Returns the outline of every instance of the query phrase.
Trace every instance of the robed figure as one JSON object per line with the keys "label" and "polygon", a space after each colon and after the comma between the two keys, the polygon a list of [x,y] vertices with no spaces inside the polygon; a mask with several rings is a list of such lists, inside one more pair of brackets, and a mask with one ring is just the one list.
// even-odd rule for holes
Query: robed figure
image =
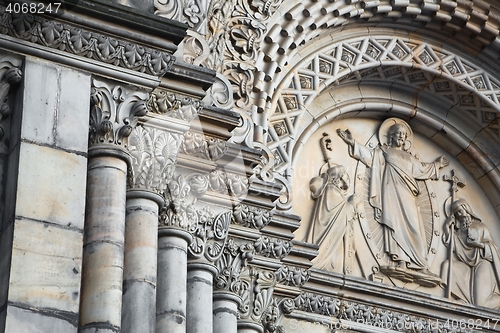
{"label": "robed figure", "polygon": [[411,129],[408,124],[399,119],[387,130],[388,143],[379,145],[371,149],[355,141],[348,130],[337,130],[338,135],[348,144],[350,156],[358,160],[370,168],[371,176],[369,187],[369,202],[375,211],[375,219],[384,227],[384,250],[397,265],[397,269],[404,271],[408,268],[427,275],[434,275],[428,270],[427,255],[428,251],[424,227],[418,209],[416,197],[420,191],[416,180],[439,179],[439,169],[449,164],[448,160],[443,156],[434,162],[424,163],[411,154],[409,150]]}
{"label": "robed figure", "polygon": [[[498,250],[486,225],[474,214],[469,205],[464,199],[459,199],[452,204],[452,214],[445,225],[443,237],[443,241],[446,245],[453,244],[452,266],[450,270],[449,261],[445,261],[442,267],[442,276],[451,273],[450,285],[451,295],[455,298],[471,304],[497,309],[500,309],[500,258]],[[454,228],[454,232],[450,233],[450,228]],[[450,242],[451,235],[454,241]]]}
{"label": "robed figure", "polygon": [[355,218],[355,210],[352,204],[347,201],[345,197],[349,184],[348,176],[345,168],[341,165],[337,165],[330,168],[319,176],[312,179],[310,183],[311,195],[315,202],[311,226],[307,235],[306,241],[320,245],[320,254],[313,260],[314,267],[344,274],[350,274],[354,258],[352,227],[351,223]]}

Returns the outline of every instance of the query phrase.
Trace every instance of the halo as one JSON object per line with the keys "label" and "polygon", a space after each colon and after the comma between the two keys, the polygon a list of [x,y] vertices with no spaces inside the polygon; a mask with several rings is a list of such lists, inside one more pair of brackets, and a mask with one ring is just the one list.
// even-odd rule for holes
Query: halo
{"label": "halo", "polygon": [[379,142],[383,145],[388,143],[388,131],[391,126],[397,124],[401,124],[405,126],[407,130],[407,140],[405,141],[404,148],[405,152],[411,148],[413,140],[413,132],[411,128],[408,123],[401,119],[393,117],[387,119],[380,125],[378,135]]}

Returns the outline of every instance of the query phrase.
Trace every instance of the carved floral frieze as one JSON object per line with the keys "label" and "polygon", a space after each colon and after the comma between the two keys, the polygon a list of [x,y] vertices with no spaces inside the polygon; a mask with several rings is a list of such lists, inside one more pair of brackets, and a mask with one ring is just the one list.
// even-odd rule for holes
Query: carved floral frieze
{"label": "carved floral frieze", "polygon": [[132,133],[133,128],[137,125],[138,117],[145,116],[148,110],[146,102],[149,94],[134,87],[117,85],[97,80],[93,80],[92,84],[91,95],[90,129],[89,142],[90,145],[103,144],[115,144],[120,146],[127,147],[129,137]]}
{"label": "carved floral frieze", "polygon": [[187,131],[184,135],[181,147],[180,152],[190,156],[207,159],[214,161],[216,161],[222,157],[226,153],[227,149],[227,145],[226,141],[218,138],[212,137],[208,137],[201,133],[192,131]]}
{"label": "carved floral frieze", "polygon": [[155,90],[151,95],[148,101],[148,107],[153,114],[159,114],[189,122],[193,120],[199,113],[203,107],[203,105],[201,101],[192,97],[186,96],[163,90]]}
{"label": "carved floral frieze", "polygon": [[263,228],[270,223],[272,216],[272,211],[257,207],[241,203],[236,205],[233,209],[233,222],[240,225],[251,228],[259,229]]}
{"label": "carved floral frieze", "polygon": [[107,35],[83,29],[66,23],[53,21],[30,14],[18,14],[3,12],[0,18],[0,33],[43,46],[101,62],[157,76],[163,76],[173,65],[175,57],[166,52],[136,44]]}
{"label": "carved floral frieze", "polygon": [[201,0],[154,0],[155,15],[171,19],[180,21],[187,24],[192,30],[203,30],[202,28],[206,15]]}
{"label": "carved floral frieze", "polygon": [[227,194],[238,197],[241,197],[248,193],[249,183],[248,178],[245,176],[232,173],[217,169],[211,172],[208,176],[209,182],[209,186],[210,190],[224,194]]}
{"label": "carved floral frieze", "polygon": [[310,272],[306,269],[291,266],[283,265],[276,272],[277,282],[289,286],[301,287],[310,279]]}
{"label": "carved floral frieze", "polygon": [[289,254],[293,246],[291,242],[289,241],[273,237],[261,236],[254,244],[256,254],[258,254],[266,257],[278,259],[282,259]]}

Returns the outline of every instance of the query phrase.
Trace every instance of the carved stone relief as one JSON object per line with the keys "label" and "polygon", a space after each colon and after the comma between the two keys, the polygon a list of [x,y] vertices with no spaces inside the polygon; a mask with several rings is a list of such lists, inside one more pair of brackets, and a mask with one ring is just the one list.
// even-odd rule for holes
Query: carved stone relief
{"label": "carved stone relief", "polygon": [[[356,276],[383,283],[420,291],[466,303],[498,308],[497,249],[494,241],[499,235],[496,213],[478,184],[454,158],[430,141],[417,133],[402,119],[390,118],[383,121],[360,119],[338,120],[322,127],[309,139],[295,168],[294,195],[302,204],[293,206],[294,213],[305,217],[295,238],[320,245],[319,254],[313,261],[314,267],[337,273]],[[473,212],[478,211],[487,216],[494,217],[492,221],[483,221]],[[488,284],[488,288],[479,290],[477,278]],[[463,183],[469,184],[458,191],[458,196],[468,201],[456,201],[458,188]]]}
{"label": "carved stone relief", "polygon": [[118,85],[110,82],[100,81],[95,79],[92,81],[91,100],[90,129],[89,145],[105,144],[115,144],[124,147],[128,147],[128,139],[137,123],[138,117],[143,116],[148,112],[147,103],[149,94],[135,87]]}
{"label": "carved stone relief", "polygon": [[[19,68],[21,64],[20,60],[12,57],[0,55],[0,122],[10,116],[11,112],[12,100],[11,102],[12,88],[15,86],[21,81],[22,76],[22,72]],[[5,132],[4,128],[0,123],[0,141],[4,138]]]}

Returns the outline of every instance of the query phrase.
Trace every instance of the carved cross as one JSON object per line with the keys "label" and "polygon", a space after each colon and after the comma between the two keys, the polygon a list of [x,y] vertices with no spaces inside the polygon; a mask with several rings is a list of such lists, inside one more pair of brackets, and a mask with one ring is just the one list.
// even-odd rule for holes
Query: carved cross
{"label": "carved cross", "polygon": [[455,195],[458,190],[458,187],[464,187],[465,185],[465,183],[460,179],[456,176],[455,171],[453,168],[451,171],[451,176],[445,175],[443,177],[444,180],[452,183],[451,188],[452,200],[452,204],[455,200]]}

